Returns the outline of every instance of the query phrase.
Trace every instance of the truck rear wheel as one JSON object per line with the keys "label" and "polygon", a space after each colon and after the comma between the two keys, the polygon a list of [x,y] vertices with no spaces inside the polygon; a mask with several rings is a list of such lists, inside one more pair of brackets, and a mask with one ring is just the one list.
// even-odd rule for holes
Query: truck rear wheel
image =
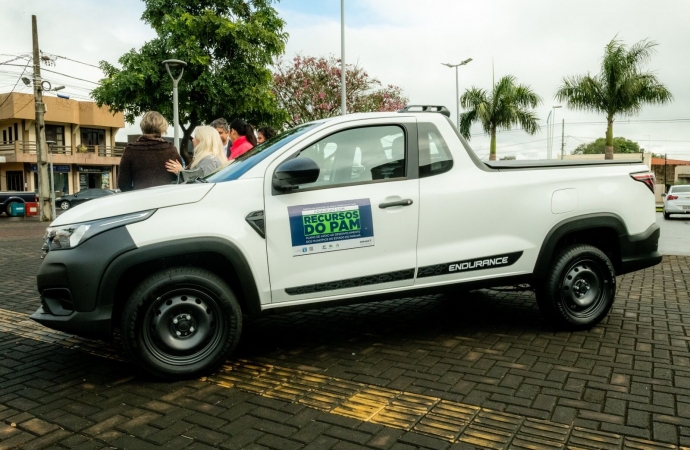
{"label": "truck rear wheel", "polygon": [[159,272],[144,280],[134,291],[124,307],[122,317],[122,331],[124,347],[131,359],[148,372],[158,377],[170,379],[183,379],[197,377],[217,369],[233,351],[239,341],[242,325],[242,314],[241,309],[231,289],[221,278],[207,270],[190,267],[178,267]]}
{"label": "truck rear wheel", "polygon": [[615,272],[612,264],[607,255],[597,248],[590,245],[574,245],[561,250],[552,261],[551,267],[545,281],[537,290],[537,302],[543,314],[559,326],[571,329],[587,329],[599,323],[608,313],[612,306],[615,297],[616,285]]}

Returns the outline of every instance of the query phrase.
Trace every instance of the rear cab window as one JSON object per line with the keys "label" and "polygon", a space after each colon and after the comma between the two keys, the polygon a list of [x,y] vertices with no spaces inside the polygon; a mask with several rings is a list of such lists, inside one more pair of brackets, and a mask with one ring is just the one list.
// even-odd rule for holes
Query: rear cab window
{"label": "rear cab window", "polygon": [[418,123],[419,143],[419,177],[422,178],[441,174],[449,171],[453,165],[453,160],[449,149],[439,130],[433,123]]}

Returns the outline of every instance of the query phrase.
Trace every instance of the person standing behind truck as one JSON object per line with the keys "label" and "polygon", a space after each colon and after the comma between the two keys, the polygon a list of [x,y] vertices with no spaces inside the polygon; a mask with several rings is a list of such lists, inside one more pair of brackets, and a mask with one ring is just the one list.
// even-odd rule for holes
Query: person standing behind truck
{"label": "person standing behind truck", "polygon": [[210,125],[217,130],[222,143],[225,156],[226,160],[230,158],[230,151],[232,143],[229,137],[229,133],[230,127],[227,121],[223,118],[219,118],[213,121],[212,121]]}
{"label": "person standing behind truck", "polygon": [[142,118],[140,125],[143,135],[126,147],[121,158],[118,177],[118,187],[123,192],[174,183],[176,176],[165,169],[165,161],[172,160],[183,163],[176,148],[161,137],[167,131],[168,123],[160,113],[153,111],[148,111]]}
{"label": "person standing behind truck", "polygon": [[231,160],[236,158],[247,152],[257,145],[256,136],[253,127],[242,119],[235,119],[230,125],[230,139],[232,142],[231,152],[229,160]]}
{"label": "person standing behind truck", "polygon": [[257,140],[258,144],[261,144],[267,140],[268,140],[276,136],[276,130],[269,126],[264,126],[257,129]]}
{"label": "person standing behind truck", "polygon": [[[194,157],[192,163],[186,168],[189,170],[200,170],[200,176],[205,176],[213,172],[228,162],[224,156],[222,143],[218,133],[213,127],[207,126],[200,126],[195,128],[193,141],[194,147]],[[174,160],[166,161],[165,167],[167,171],[176,174],[183,170],[182,164]]]}

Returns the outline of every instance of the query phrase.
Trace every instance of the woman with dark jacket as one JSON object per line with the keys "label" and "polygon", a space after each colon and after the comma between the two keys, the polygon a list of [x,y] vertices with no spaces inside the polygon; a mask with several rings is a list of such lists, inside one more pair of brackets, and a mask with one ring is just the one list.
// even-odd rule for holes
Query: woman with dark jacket
{"label": "woman with dark jacket", "polygon": [[118,186],[121,191],[137,190],[155,186],[170,184],[177,179],[176,175],[167,171],[164,164],[169,160],[182,161],[176,148],[161,137],[168,128],[168,123],[160,113],[153,111],[148,111],[142,118],[140,125],[143,135],[126,147],[123,153],[119,167]]}
{"label": "woman with dark jacket", "polygon": [[229,137],[232,142],[231,151],[229,159],[230,161],[247,152],[257,145],[257,139],[253,127],[242,119],[235,119],[230,125],[230,130]]}

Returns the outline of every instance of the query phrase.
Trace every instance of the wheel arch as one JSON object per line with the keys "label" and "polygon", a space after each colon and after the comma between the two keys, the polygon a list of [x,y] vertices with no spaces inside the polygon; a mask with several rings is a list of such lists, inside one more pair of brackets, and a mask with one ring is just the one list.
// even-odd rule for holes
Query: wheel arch
{"label": "wheel arch", "polygon": [[547,234],[540,249],[533,273],[533,277],[535,284],[543,282],[548,271],[549,264],[555,253],[569,244],[580,243],[593,245],[607,254],[617,273],[621,270],[622,262],[620,238],[629,234],[622,218],[614,213],[598,213],[572,217],[564,220],[555,225]]}
{"label": "wheel arch", "polygon": [[9,196],[0,206],[0,213],[4,212],[8,214],[9,216],[9,211],[8,209],[11,203],[20,203],[27,204],[26,200],[20,197],[16,196]]}
{"label": "wheel arch", "polygon": [[259,315],[261,311],[259,295],[253,274],[247,261],[240,249],[231,242],[220,238],[209,237],[205,238],[194,238],[171,241],[141,247],[122,254],[111,263],[105,271],[99,287],[98,305],[113,305],[113,325],[117,326],[125,302],[129,295],[143,279],[158,271],[177,266],[194,266],[204,268],[216,274],[227,283],[235,293],[243,311],[252,316]]}

